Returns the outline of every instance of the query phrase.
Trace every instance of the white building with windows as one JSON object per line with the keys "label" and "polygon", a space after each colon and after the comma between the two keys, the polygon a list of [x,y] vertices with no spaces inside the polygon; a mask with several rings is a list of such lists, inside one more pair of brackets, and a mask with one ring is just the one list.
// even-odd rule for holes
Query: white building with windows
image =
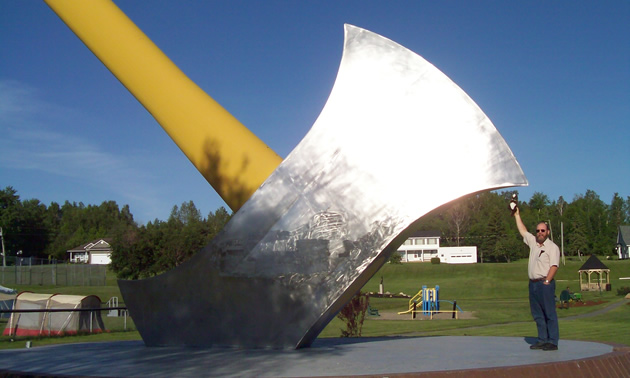
{"label": "white building with windows", "polygon": [[102,239],[98,239],[88,243],[86,243],[67,251],[69,255],[69,261],[73,263],[100,264],[107,264],[111,263],[111,257],[112,249],[110,244],[112,240],[109,238]]}
{"label": "white building with windows", "polygon": [[477,263],[477,246],[447,247],[440,247],[440,239],[441,233],[438,231],[418,231],[411,235],[396,251],[401,255],[401,262],[428,262],[435,257],[440,258],[440,263],[455,264]]}
{"label": "white building with windows", "polygon": [[440,262],[450,264],[462,264],[477,263],[477,246],[459,246],[457,247],[440,247],[439,252]]}
{"label": "white building with windows", "polygon": [[438,255],[440,235],[441,235],[439,231],[417,231],[411,236],[399,247],[398,252],[402,257],[402,262],[424,262],[429,261],[434,257],[439,257]]}

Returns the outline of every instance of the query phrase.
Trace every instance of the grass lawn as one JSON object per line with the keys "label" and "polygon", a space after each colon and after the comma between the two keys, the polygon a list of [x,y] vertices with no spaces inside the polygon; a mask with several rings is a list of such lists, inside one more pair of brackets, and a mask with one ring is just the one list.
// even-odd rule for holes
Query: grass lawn
{"label": "grass lawn", "polygon": [[[454,335],[536,337],[536,328],[529,311],[527,276],[527,260],[521,260],[507,264],[436,265],[428,263],[386,264],[363,288],[363,292],[377,292],[382,276],[386,292],[396,294],[401,292],[413,296],[425,285],[429,287],[439,286],[439,300],[457,300],[457,305],[465,311],[473,313],[475,319],[443,320],[385,320],[374,317],[366,318],[361,335],[369,337],[396,335],[421,335],[425,336]],[[603,261],[611,270],[612,292],[582,292],[584,301],[605,302],[596,306],[572,307],[568,310],[558,310],[561,339],[588,340],[630,345],[630,305],[625,304],[613,310],[587,318],[572,318],[577,315],[592,313],[606,306],[625,299],[617,295],[617,289],[623,286],[630,286],[630,281],[621,281],[619,277],[630,277],[630,261]],[[60,343],[89,342],[141,339],[133,324],[132,320],[128,318],[127,331],[123,331],[123,318],[109,318],[103,312],[103,319],[109,332],[104,334],[46,338],[21,338],[13,341],[7,336],[0,336],[0,349],[13,348],[23,348],[27,340],[36,346]],[[114,295],[122,299],[113,274],[108,274],[107,285],[86,287],[36,286],[18,286],[14,288],[20,291],[26,290],[41,293],[57,293],[83,295],[94,294],[106,301]],[[579,277],[577,271],[585,261],[567,261],[565,266],[561,266],[557,276],[556,294],[568,286],[574,292],[579,292]],[[372,298],[369,303],[382,314],[393,314],[408,309],[408,300],[403,298]],[[344,324],[336,317],[323,331],[319,337],[339,337]],[[4,329],[7,320],[0,320],[0,329]],[[408,319],[411,315],[405,315],[400,319]]]}
{"label": "grass lawn", "polygon": [[[407,335],[463,335],[486,336],[536,336],[537,332],[529,311],[526,259],[507,264],[437,265],[423,263],[391,265],[387,264],[364,286],[363,291],[378,292],[381,276],[386,290],[393,294],[402,293],[414,296],[424,285],[431,287],[440,286],[439,299],[452,301],[456,300],[458,306],[464,310],[473,312],[476,319],[445,320],[382,320],[377,317],[367,317],[362,330],[362,336]],[[571,319],[577,315],[592,313],[624,298],[617,295],[617,289],[623,286],[630,286],[630,281],[621,281],[619,277],[630,277],[630,260],[603,261],[611,270],[612,292],[582,292],[584,301],[605,302],[596,306],[572,307],[568,310],[558,310],[561,339],[600,341],[630,345],[630,305],[626,304],[603,314],[581,319]],[[574,292],[580,292],[578,270],[585,261],[567,261],[557,274],[556,294],[568,286]],[[378,298],[372,297],[369,304],[383,314],[394,314],[408,309],[408,300],[403,298]],[[319,337],[338,337],[345,325],[338,319],[334,319],[324,330]],[[402,315],[407,319],[412,315]]]}

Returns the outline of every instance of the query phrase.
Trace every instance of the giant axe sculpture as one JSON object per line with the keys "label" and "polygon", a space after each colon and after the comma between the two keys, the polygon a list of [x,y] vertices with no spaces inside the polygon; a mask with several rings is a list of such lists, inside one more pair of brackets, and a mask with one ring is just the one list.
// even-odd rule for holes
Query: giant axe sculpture
{"label": "giant axe sculpture", "polygon": [[[308,347],[333,317],[387,260],[408,235],[421,216],[457,198],[484,190],[527,185],[527,180],[511,151],[491,122],[479,108],[459,87],[423,58],[390,40],[361,28],[346,25],[344,51],[337,78],[327,103],[309,133],[250,196],[246,185],[240,184],[232,202],[225,200],[235,209],[244,203],[219,235],[205,248],[179,267],[156,277],[138,281],[119,281],[121,292],[146,345],[189,345],[204,346],[227,345],[250,347]],[[80,37],[63,9],[78,6],[65,0],[46,0]],[[229,149],[216,152],[221,161],[235,157],[239,168],[246,169],[241,153],[235,154]],[[211,181],[219,175],[219,182],[236,182],[235,178],[223,173],[215,176],[204,174],[225,199],[224,187]],[[260,142],[251,143],[260,147],[256,153],[269,154],[273,166],[274,155]],[[187,155],[190,143],[173,138]],[[95,12],[94,17],[104,14],[102,9]],[[114,17],[126,17],[118,10]],[[214,141],[214,131],[206,135]]]}

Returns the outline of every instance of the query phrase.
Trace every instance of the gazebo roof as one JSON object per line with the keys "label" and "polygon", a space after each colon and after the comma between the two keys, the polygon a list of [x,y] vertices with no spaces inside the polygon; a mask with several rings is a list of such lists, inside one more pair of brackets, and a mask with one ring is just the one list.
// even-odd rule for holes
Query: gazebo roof
{"label": "gazebo roof", "polygon": [[580,271],[597,270],[610,270],[607,266],[598,259],[595,255],[591,255],[587,261],[586,261],[579,270]]}

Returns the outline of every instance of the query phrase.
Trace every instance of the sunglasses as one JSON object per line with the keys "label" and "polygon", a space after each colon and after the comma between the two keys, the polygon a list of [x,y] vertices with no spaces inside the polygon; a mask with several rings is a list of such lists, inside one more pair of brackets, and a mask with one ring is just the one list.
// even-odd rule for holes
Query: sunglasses
{"label": "sunglasses", "polygon": [[546,229],[537,229],[537,231],[536,229],[537,233],[543,233],[547,231]]}

